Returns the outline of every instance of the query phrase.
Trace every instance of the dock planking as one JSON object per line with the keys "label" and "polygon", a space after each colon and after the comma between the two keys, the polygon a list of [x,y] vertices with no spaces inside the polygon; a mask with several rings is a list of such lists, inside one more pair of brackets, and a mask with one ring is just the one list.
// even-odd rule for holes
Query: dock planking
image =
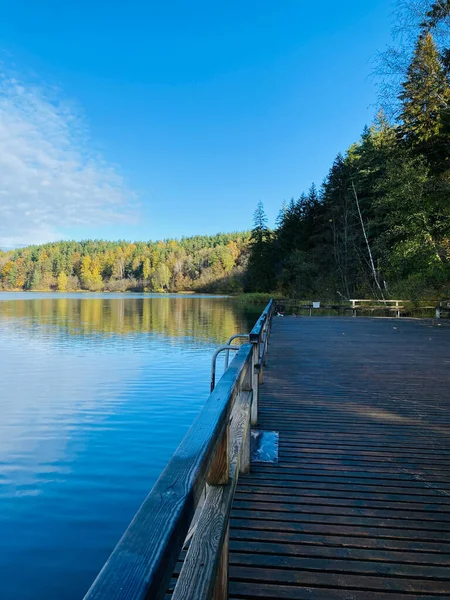
{"label": "dock planking", "polygon": [[230,535],[229,598],[234,600],[269,599],[350,600],[422,600],[450,597],[450,327],[423,320],[320,318],[274,318],[270,345],[259,398],[259,429],[279,431],[279,464],[253,464],[251,473],[239,479],[231,514]]}

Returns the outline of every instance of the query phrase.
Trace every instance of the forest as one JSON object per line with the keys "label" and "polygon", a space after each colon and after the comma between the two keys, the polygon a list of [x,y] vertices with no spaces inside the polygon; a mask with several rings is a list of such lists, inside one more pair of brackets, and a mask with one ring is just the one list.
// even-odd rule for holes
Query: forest
{"label": "forest", "polygon": [[155,242],[64,241],[0,252],[0,290],[51,290],[134,291],[271,292],[298,298],[347,299],[355,297],[386,299],[395,296],[410,300],[450,298],[450,0],[399,0],[396,16],[393,45],[378,55],[376,70],[379,104],[374,121],[344,153],[337,155],[324,181],[282,206],[274,229],[269,228],[262,201],[257,205],[252,232],[201,236]]}
{"label": "forest", "polygon": [[279,290],[290,296],[343,299],[371,297],[385,299],[395,296],[407,299],[450,298],[450,1],[405,0],[398,3],[395,30],[395,44],[378,57],[377,68],[380,109],[372,125],[365,128],[359,140],[350,146],[345,154],[337,155],[320,189],[314,187],[282,206],[274,232],[268,228],[262,204],[256,210],[251,240],[252,247],[249,261],[247,287],[253,291]]}
{"label": "forest", "polygon": [[249,233],[232,233],[213,236],[197,236],[175,240],[130,243],[124,241],[114,242],[97,240],[77,241],[64,241],[22,248],[7,252],[0,252],[0,280],[3,290],[44,290],[75,291],[79,290],[119,292],[126,291],[178,292],[182,291],[227,292],[241,291],[243,278],[249,250]]}

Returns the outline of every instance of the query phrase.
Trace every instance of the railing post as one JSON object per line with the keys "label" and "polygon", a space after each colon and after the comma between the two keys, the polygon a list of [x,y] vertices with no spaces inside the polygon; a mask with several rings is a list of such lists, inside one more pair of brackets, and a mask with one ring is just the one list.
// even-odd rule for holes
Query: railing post
{"label": "railing post", "polygon": [[207,483],[210,485],[226,485],[229,480],[229,426],[228,424],[223,434],[214,459],[211,466],[207,479]]}
{"label": "railing post", "polygon": [[[212,486],[225,485],[229,483],[230,458],[229,449],[230,445],[229,434],[229,425],[227,425],[218,448],[209,473],[207,479],[207,484]],[[229,546],[228,542],[229,538],[229,526],[225,536],[220,563],[217,574],[212,600],[228,600],[228,578]]]}
{"label": "railing post", "polygon": [[251,373],[252,379],[252,390],[253,394],[251,410],[251,425],[253,426],[257,425],[258,419],[259,386],[259,341],[257,341],[252,344],[253,348],[252,357]]}
{"label": "railing post", "polygon": [[[242,442],[241,458],[239,470],[241,474],[247,474],[250,472],[251,462],[251,427],[250,424],[246,427]],[[253,376],[253,353],[250,357],[247,367],[247,371],[242,386],[242,391],[247,392],[252,392]],[[252,406],[250,403],[250,413]]]}
{"label": "railing post", "polygon": [[259,384],[263,383],[263,378],[264,356],[265,343],[264,336],[264,325],[261,330],[259,342],[258,347],[259,345]]}
{"label": "railing post", "polygon": [[223,544],[219,568],[217,574],[215,585],[212,597],[212,600],[228,600],[228,580],[229,558],[229,526],[228,524]]}

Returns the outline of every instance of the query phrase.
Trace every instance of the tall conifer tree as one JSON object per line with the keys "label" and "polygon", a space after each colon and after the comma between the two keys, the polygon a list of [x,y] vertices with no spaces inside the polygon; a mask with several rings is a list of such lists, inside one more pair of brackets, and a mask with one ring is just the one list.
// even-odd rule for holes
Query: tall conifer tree
{"label": "tall conifer tree", "polygon": [[432,166],[440,170],[448,167],[448,112],[450,108],[450,90],[448,81],[441,63],[439,53],[431,33],[427,33],[418,38],[412,61],[408,69],[407,78],[403,85],[403,90],[399,97],[402,103],[402,111],[400,115],[402,135],[409,145],[427,157]]}

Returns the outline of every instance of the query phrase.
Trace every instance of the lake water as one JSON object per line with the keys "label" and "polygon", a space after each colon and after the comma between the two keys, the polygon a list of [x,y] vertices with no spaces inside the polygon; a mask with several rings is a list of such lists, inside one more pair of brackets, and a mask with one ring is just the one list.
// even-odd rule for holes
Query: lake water
{"label": "lake water", "polygon": [[211,297],[141,295],[0,293],[0,596],[2,600],[81,599],[191,424],[208,395],[212,351],[234,333],[249,331],[259,314],[259,308],[251,311],[231,299]]}

